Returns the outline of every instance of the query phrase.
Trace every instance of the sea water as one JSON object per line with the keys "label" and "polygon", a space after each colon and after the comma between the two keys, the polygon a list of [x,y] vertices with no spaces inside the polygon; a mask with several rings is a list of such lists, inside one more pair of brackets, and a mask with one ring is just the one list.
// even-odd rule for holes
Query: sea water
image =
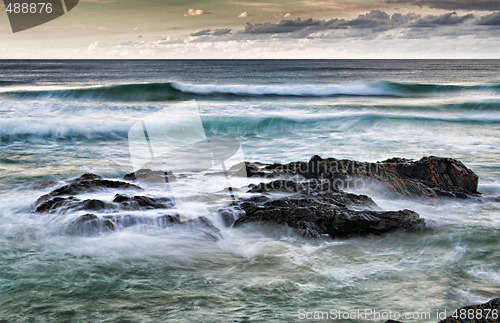
{"label": "sea water", "polygon": [[[388,312],[408,316],[404,322],[436,322],[446,310],[448,315],[458,307],[483,302],[500,295],[500,98],[500,60],[233,60],[99,61],[12,61],[0,61],[0,322],[90,321],[97,322],[292,321],[323,318],[344,322],[385,321]],[[64,234],[62,228],[72,215],[36,214],[33,206],[38,197],[87,172],[117,180],[133,170],[127,134],[136,121],[160,111],[178,113],[178,102],[195,100],[207,136],[229,136],[240,141],[245,160],[264,162],[306,161],[314,155],[374,162],[396,157],[419,159],[430,155],[457,158],[479,175],[480,202],[469,200],[444,200],[434,201],[395,199],[380,187],[363,187],[353,191],[367,193],[385,210],[413,209],[425,219],[430,230],[418,233],[398,233],[341,240],[308,240],[294,234],[292,230],[251,226],[239,229],[225,228],[215,216],[210,218],[223,237],[215,242],[190,229],[140,225],[85,237]],[[334,313],[353,313],[380,313],[380,317],[334,316]],[[192,177],[186,180],[194,186],[210,185],[205,179]],[[143,195],[159,193],[147,190]],[[193,200],[193,208],[201,207]]]}

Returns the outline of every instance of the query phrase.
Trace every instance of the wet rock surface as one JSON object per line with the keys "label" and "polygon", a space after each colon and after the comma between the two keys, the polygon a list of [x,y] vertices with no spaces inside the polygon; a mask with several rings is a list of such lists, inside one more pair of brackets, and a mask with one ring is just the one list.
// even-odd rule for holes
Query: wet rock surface
{"label": "wet rock surface", "polygon": [[[478,179],[474,173],[460,162],[449,158],[425,157],[417,161],[395,158],[375,163],[367,163],[314,156],[307,162],[296,162],[281,164],[245,163],[248,177],[266,178],[265,182],[249,185],[246,197],[235,201],[229,206],[218,211],[224,225],[238,227],[251,223],[259,223],[288,226],[307,237],[319,237],[342,238],[372,234],[381,234],[398,230],[409,232],[425,229],[425,220],[412,210],[384,211],[369,197],[345,192],[342,188],[357,181],[366,180],[382,183],[395,194],[404,197],[423,197],[434,198],[442,196],[461,198],[478,195],[477,189]],[[108,232],[135,225],[155,225],[161,228],[180,225],[198,226],[214,239],[220,237],[220,231],[205,217],[182,222],[176,213],[174,200],[167,196],[135,195],[145,190],[132,181],[151,184],[167,183],[169,179],[176,180],[172,173],[143,169],[125,176],[123,181],[108,180],[94,174],[85,174],[39,198],[34,206],[35,212],[62,215],[76,215],[67,226],[67,233],[88,235],[94,232]],[[88,194],[101,193],[111,195],[109,199],[88,198]],[[141,212],[156,210],[154,215],[142,216]]]}
{"label": "wet rock surface", "polygon": [[44,195],[38,199],[36,203],[37,205],[55,197],[64,196],[71,195],[69,196],[85,193],[90,193],[95,192],[101,190],[109,189],[130,190],[142,190],[139,186],[125,182],[119,181],[107,180],[98,175],[92,174],[85,174],[72,181],[68,184],[54,190],[48,194]]}
{"label": "wet rock surface", "polygon": [[278,180],[266,184],[262,183],[250,189],[250,193],[291,192],[289,196],[274,198],[270,194],[244,200],[239,206],[245,214],[234,223],[234,227],[253,222],[279,224],[285,224],[292,228],[296,229],[304,236],[317,238],[326,235],[332,238],[341,238],[371,234],[380,234],[398,230],[409,231],[414,231],[425,228],[425,223],[416,212],[405,210],[390,212],[384,212],[367,196],[347,193],[334,187],[331,182],[312,180],[299,183],[283,180]]}
{"label": "wet rock surface", "polygon": [[209,240],[216,241],[222,238],[220,230],[211,224],[207,219],[203,217],[186,221],[181,221],[178,215],[162,215],[154,217],[146,217],[129,214],[123,215],[104,215],[100,216],[93,214],[84,214],[69,222],[65,227],[63,231],[68,235],[85,236],[92,236],[99,233],[111,232],[132,226],[141,225],[155,226],[161,229],[176,226],[191,229],[193,233],[198,234]]}
{"label": "wet rock surface", "polygon": [[87,199],[83,200],[79,199],[74,196],[64,197],[55,197],[45,201],[38,205],[35,212],[44,213],[65,213],[69,211],[78,211],[82,210],[89,211],[118,211],[123,210],[127,211],[155,209],[163,209],[172,208],[174,204],[169,198],[155,198],[144,196],[130,196],[122,194],[116,194],[112,202],[107,202],[96,199]]}
{"label": "wet rock surface", "polygon": [[[398,230],[410,232],[426,228],[425,220],[412,210],[404,210],[384,212],[368,196],[346,193],[343,188],[348,187],[353,188],[358,183],[372,182],[385,185],[393,194],[403,197],[434,198],[440,197],[461,198],[480,195],[477,189],[479,177],[459,161],[449,158],[425,157],[417,161],[400,158],[393,158],[382,162],[370,163],[314,156],[307,162],[293,162],[286,164],[246,163],[248,177],[275,179],[270,182],[261,183],[250,188],[249,193],[258,193],[262,195],[241,201],[238,205],[243,215],[234,223],[235,227],[251,222],[282,224],[296,229],[305,236],[316,237],[327,235],[332,238],[341,238],[371,234],[380,234]],[[273,196],[272,192],[286,194],[286,196],[277,194]]]}
{"label": "wet rock surface", "polygon": [[147,183],[155,183],[159,184],[166,183],[173,181],[175,181],[175,177],[172,172],[155,171],[148,169],[141,169],[137,171],[123,176],[123,180],[134,181],[139,181]]}
{"label": "wet rock surface", "polygon": [[[181,221],[179,215],[175,213],[173,200],[169,197],[153,197],[142,195],[136,195],[132,193],[145,191],[139,186],[125,182],[104,179],[100,176],[93,174],[85,174],[39,198],[35,204],[35,212],[40,213],[63,215],[75,215],[64,227],[63,232],[68,235],[91,236],[96,234],[116,231],[125,228],[138,225],[145,225],[154,226],[162,229],[175,226],[191,229],[195,233],[214,241],[221,238],[220,230],[204,217],[185,221]],[[140,170],[140,177],[153,184],[162,183],[161,178],[167,174],[146,170]],[[84,199],[79,196],[95,192],[100,193],[115,194],[111,200],[106,201],[102,199]],[[153,216],[144,216],[141,211],[156,210],[166,214],[157,214]],[[137,180],[129,174],[125,176],[125,180]]]}
{"label": "wet rock surface", "polygon": [[279,164],[247,163],[247,173],[249,177],[256,177],[269,178],[298,175],[307,179],[327,179],[341,188],[350,187],[356,187],[359,180],[370,181],[383,184],[396,195],[435,198],[441,196],[464,198],[471,196],[476,196],[480,194],[477,190],[478,184],[478,176],[461,162],[450,158],[444,158],[432,156],[423,158],[417,161],[400,158],[393,158],[380,162],[372,163],[347,160],[341,160],[333,158],[322,158],[316,155],[307,162],[293,162],[286,164]]}

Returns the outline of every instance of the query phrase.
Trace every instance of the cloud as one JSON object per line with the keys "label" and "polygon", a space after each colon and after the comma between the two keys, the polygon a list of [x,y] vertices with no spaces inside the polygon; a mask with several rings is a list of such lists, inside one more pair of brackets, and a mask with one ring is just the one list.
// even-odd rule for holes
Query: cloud
{"label": "cloud", "polygon": [[312,32],[316,30],[323,29],[328,29],[327,26],[338,21],[338,19],[331,20],[329,21],[312,19],[312,18],[307,19],[303,20],[300,18],[293,20],[283,20],[277,24],[269,22],[265,23],[253,24],[249,23],[245,26],[244,33],[251,34],[268,34],[291,33],[308,29]]}
{"label": "cloud", "polygon": [[278,23],[266,22],[268,23],[253,24],[247,23],[244,30],[245,34],[280,34],[301,32],[301,35],[314,33],[320,31],[340,29],[370,29],[373,31],[383,31],[403,26],[411,21],[414,21],[421,16],[412,13],[404,15],[396,13],[391,16],[386,12],[378,10],[373,10],[368,13],[360,15],[356,18],[351,20],[338,19],[324,20],[313,19],[311,18],[307,19],[283,20]]}
{"label": "cloud", "polygon": [[[500,32],[499,24],[500,12],[480,16],[469,14],[460,15],[455,12],[450,12],[440,15],[420,15],[413,13],[404,14],[398,13],[391,14],[380,10],[372,10],[353,19],[336,19],[324,20],[311,18],[305,19],[284,19],[278,22],[248,23],[241,29],[205,29],[194,32],[186,39],[175,42],[137,43],[125,46],[126,50],[151,50],[159,52],[166,50],[179,53],[184,52],[188,55],[210,55],[235,58],[262,57],[323,57],[363,57],[382,58],[391,53],[405,53],[411,57],[468,57],[497,58],[499,54],[493,49],[499,47]],[[358,54],[350,55],[351,50]]]}
{"label": "cloud", "polygon": [[480,18],[480,19],[477,23],[477,25],[492,26],[500,26],[500,11],[499,11],[488,15],[486,15]]}
{"label": "cloud", "polygon": [[153,57],[164,57],[165,53],[174,57],[193,58],[205,57],[216,58],[312,58],[386,58],[391,57],[438,58],[498,58],[498,47],[500,36],[499,20],[500,11],[481,16],[469,14],[460,15],[455,12],[450,12],[440,15],[429,15],[425,16],[412,13],[407,14],[395,13],[391,15],[382,10],[372,10],[353,19],[285,19],[276,23],[269,22],[257,24],[248,23],[240,29],[203,29],[192,33],[187,37],[173,39],[169,37],[153,40],[135,40],[118,44],[111,47],[106,44],[96,42],[89,45],[85,53],[96,56],[106,51],[116,56]]}
{"label": "cloud", "polygon": [[[431,15],[423,16],[413,13],[406,14],[396,13],[389,15],[386,11],[373,10],[368,13],[362,14],[351,20],[340,19],[320,20],[311,18],[307,19],[283,20],[277,23],[270,22],[254,24],[248,23],[241,33],[256,36],[266,34],[283,37],[295,38],[310,37],[315,37],[320,33],[322,38],[330,35],[334,37],[341,37],[372,38],[383,34],[387,37],[416,37],[429,37],[433,34],[466,35],[473,34],[479,30],[468,29],[475,25],[497,25],[500,18],[500,14],[496,13],[482,17],[478,20],[474,20],[475,16],[471,14],[459,15],[454,11],[437,16]],[[467,27],[461,26],[470,21]]]}
{"label": "cloud", "polygon": [[202,15],[206,12],[204,10],[200,9],[188,9],[188,12],[183,14],[185,15],[183,16],[195,16]]}
{"label": "cloud", "polygon": [[225,35],[231,33],[231,29],[223,28],[225,29],[205,29],[189,34],[192,36],[220,36]]}
{"label": "cloud", "polygon": [[430,15],[420,19],[416,21],[413,25],[413,27],[433,27],[451,25],[456,25],[461,24],[467,20],[474,18],[474,14],[469,14],[462,16],[458,16],[456,12],[451,12],[438,16],[434,16]]}
{"label": "cloud", "polygon": [[500,1],[498,0],[434,0],[385,0],[385,3],[399,5],[408,5],[408,4],[422,7],[423,6],[437,9],[456,10],[472,10],[493,11],[500,10]]}
{"label": "cloud", "polygon": [[246,18],[248,15],[246,11],[241,13],[238,15],[238,18]]}
{"label": "cloud", "polygon": [[96,51],[100,47],[100,43],[97,41],[93,41],[95,42],[90,43],[87,48],[88,53],[89,52],[93,52]]}
{"label": "cloud", "polygon": [[201,36],[210,35],[211,33],[211,29],[205,29],[195,32],[191,33],[191,36]]}
{"label": "cloud", "polygon": [[225,28],[223,29],[217,29],[213,30],[212,35],[214,36],[218,36],[225,35],[231,33],[231,29]]}

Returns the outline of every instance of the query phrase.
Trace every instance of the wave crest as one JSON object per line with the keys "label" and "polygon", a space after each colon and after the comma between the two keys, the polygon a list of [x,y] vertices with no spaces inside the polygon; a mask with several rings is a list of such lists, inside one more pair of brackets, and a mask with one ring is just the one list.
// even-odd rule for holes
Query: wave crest
{"label": "wave crest", "polygon": [[101,101],[169,101],[199,99],[222,99],[229,100],[233,98],[286,97],[311,97],[360,96],[404,97],[413,97],[429,95],[437,93],[468,91],[487,91],[500,92],[500,84],[468,85],[448,85],[388,82],[335,84],[292,84],[284,85],[280,84],[272,85],[220,84],[192,84],[176,82],[160,83],[125,84],[96,87],[46,90],[14,90],[4,89],[1,94],[17,98],[38,99],[44,98],[55,99],[67,99]]}

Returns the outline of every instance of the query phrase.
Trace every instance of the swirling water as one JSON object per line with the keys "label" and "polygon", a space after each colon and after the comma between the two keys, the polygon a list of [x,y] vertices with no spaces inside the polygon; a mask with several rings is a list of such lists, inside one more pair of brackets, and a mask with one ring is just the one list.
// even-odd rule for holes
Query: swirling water
{"label": "swirling water", "polygon": [[[407,322],[437,322],[436,313],[500,296],[500,258],[499,247],[500,193],[500,61],[244,61],[1,61],[0,72],[0,320],[37,322],[62,321],[122,322],[197,321],[297,321],[301,312],[370,310],[404,313],[432,313],[432,317],[411,318]],[[128,130],[137,120],[161,110],[176,109],[175,103],[184,100],[196,100],[207,136],[232,136],[241,142],[246,160],[268,162],[307,160],[313,155],[369,161],[383,160],[394,156],[412,158],[434,155],[458,158],[479,175],[483,202],[447,200],[433,202],[395,199],[385,194],[382,188],[364,188],[384,210],[413,209],[426,219],[431,230],[413,234],[398,233],[334,241],[306,240],[285,229],[256,228],[228,229],[211,219],[221,229],[222,239],[211,242],[190,229],[138,226],[88,237],[64,235],[60,215],[33,214],[33,204],[37,198],[69,179],[90,171],[115,180],[132,170],[127,140]],[[360,317],[341,321],[360,322]]]}

